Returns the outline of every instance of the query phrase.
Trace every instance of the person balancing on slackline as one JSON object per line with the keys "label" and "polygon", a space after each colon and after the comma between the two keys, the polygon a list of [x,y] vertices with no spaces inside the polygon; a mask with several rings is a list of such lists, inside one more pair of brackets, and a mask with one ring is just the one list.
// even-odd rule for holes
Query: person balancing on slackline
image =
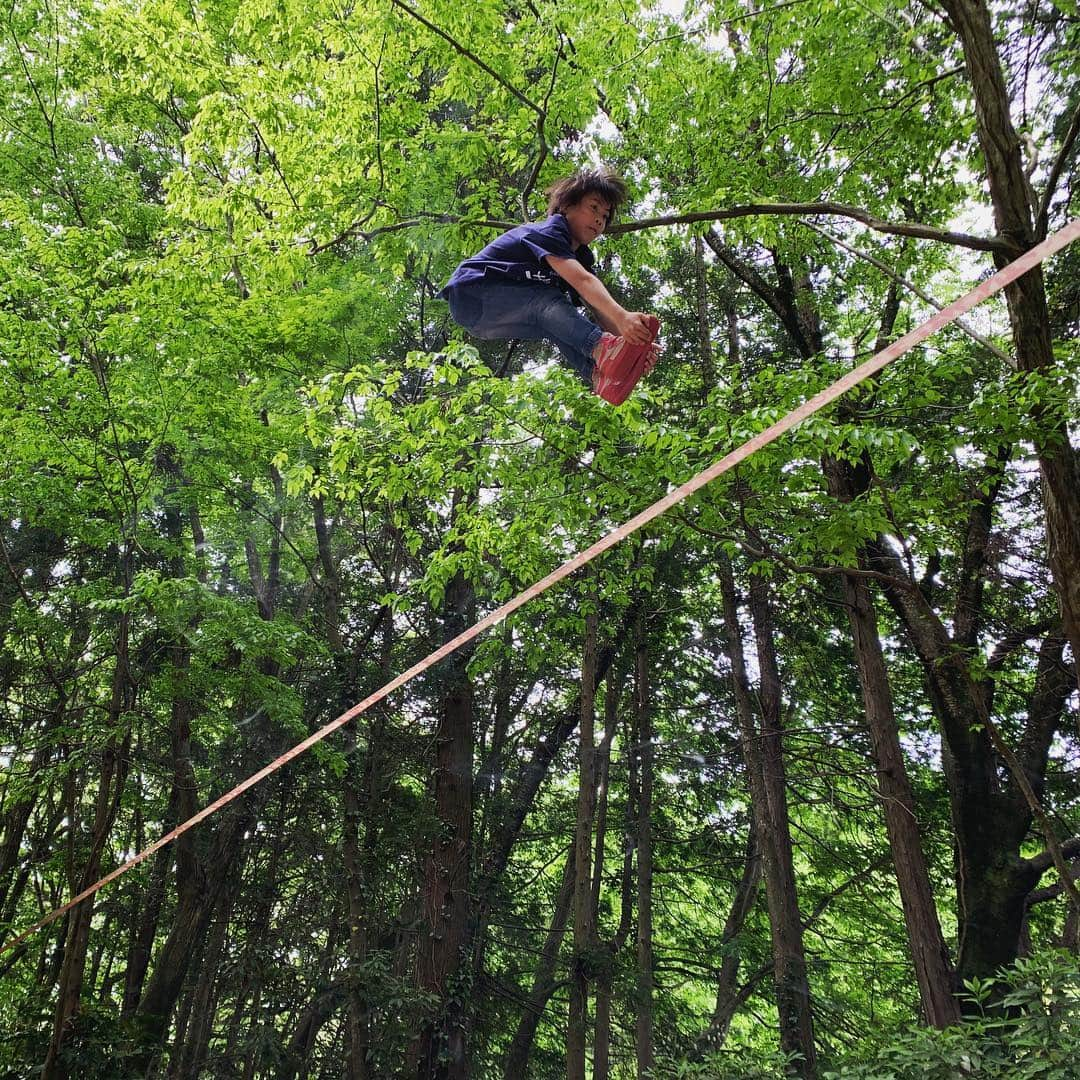
{"label": "person balancing on slackline", "polygon": [[[483,339],[547,339],[558,347],[566,364],[602,398],[615,406],[624,402],[641,377],[651,371],[657,361],[659,320],[651,314],[628,311],[617,303],[593,271],[594,257],[588,245],[602,234],[627,196],[625,181],[605,169],[579,171],[548,188],[548,219],[540,223],[525,223],[499,236],[475,255],[461,262],[438,295],[449,302],[452,319],[474,336]],[[587,318],[576,309],[583,302],[589,306],[600,326]]]}

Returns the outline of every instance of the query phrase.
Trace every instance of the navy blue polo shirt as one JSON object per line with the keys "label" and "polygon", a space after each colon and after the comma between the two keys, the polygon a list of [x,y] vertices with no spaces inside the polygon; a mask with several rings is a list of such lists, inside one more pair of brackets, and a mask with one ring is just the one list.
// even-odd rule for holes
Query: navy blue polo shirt
{"label": "navy blue polo shirt", "polygon": [[575,250],[567,221],[563,214],[557,212],[542,223],[525,223],[499,236],[475,255],[461,262],[438,295],[445,298],[448,289],[456,286],[481,281],[504,283],[517,282],[536,282],[561,288],[569,294],[575,304],[581,300],[565,281],[545,261],[546,256],[577,260],[591,273],[595,260],[590,249],[584,244]]}

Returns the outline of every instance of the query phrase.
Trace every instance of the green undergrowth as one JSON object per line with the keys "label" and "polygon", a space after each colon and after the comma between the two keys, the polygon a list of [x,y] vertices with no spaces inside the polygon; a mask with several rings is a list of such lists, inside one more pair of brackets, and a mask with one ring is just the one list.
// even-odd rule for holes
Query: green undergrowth
{"label": "green undergrowth", "polygon": [[965,995],[969,1016],[965,1022],[942,1031],[915,1026],[895,1037],[869,1057],[862,1056],[823,1073],[824,1080],[1038,1080],[1073,1080],[1080,1077],[1080,1058],[1076,1052],[1080,1037],[1080,965],[1075,954],[1055,950],[1022,960],[992,979],[969,981]]}

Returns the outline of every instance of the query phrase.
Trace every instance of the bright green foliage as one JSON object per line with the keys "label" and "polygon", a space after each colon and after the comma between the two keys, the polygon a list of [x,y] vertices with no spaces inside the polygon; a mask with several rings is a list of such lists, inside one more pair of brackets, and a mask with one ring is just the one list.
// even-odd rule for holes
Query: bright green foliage
{"label": "bright green foliage", "polygon": [[[5,941],[75,892],[88,863],[105,873],[444,641],[448,592],[465,581],[473,614],[486,613],[779,417],[929,313],[929,305],[851,248],[941,301],[962,292],[993,258],[947,241],[883,233],[852,222],[846,206],[878,220],[990,234],[968,77],[955,35],[935,8],[839,2],[662,4],[240,0],[20,0],[0,14],[0,432],[0,924]],[[654,739],[655,1077],[781,1077],[769,918],[759,886],[734,932],[724,932],[744,871],[752,815],[717,568],[730,558],[741,597],[753,579],[769,582],[781,674],[790,824],[822,1073],[836,1077],[1067,1076],[1076,1039],[1075,926],[1057,893],[1038,825],[1003,859],[1037,864],[1025,929],[1040,958],[972,986],[971,1019],[945,1034],[923,1030],[840,577],[879,539],[947,633],[974,603],[974,641],[941,659],[984,689],[1009,746],[1034,746],[1033,715],[1050,726],[1032,775],[1063,842],[1079,835],[1074,665],[1059,636],[1033,442],[1044,426],[1077,424],[1079,254],[1071,250],[1046,269],[1056,366],[1031,379],[954,327],[597,562],[595,576],[550,591],[478,642],[468,661],[476,740],[468,869],[475,941],[439,996],[416,981],[426,936],[425,855],[447,842],[432,799],[447,671],[438,667],[99,894],[63,1058],[77,1076],[340,1077],[350,1052],[375,1076],[405,1075],[416,1031],[451,1000],[465,1006],[470,1076],[501,1077],[551,928],[576,812],[578,704],[585,608],[595,604],[608,673],[597,694],[597,729],[613,722],[592,975],[612,985],[611,1075],[634,1077],[637,742],[631,671],[639,616],[647,658]],[[833,213],[755,213],[613,234],[598,245],[603,277],[624,305],[662,317],[665,358],[624,407],[612,410],[555,363],[546,345],[470,342],[434,295],[456,262],[508,224],[543,213],[545,184],[596,159],[623,170],[633,194],[622,221],[775,203],[831,204]],[[954,955],[963,927],[954,862],[957,839],[937,706],[906,628],[871,573],[880,638],[937,910]],[[1076,121],[1078,26],[1072,4],[995,5],[997,31],[1037,194]],[[37,1076],[54,1028],[66,922],[0,956],[0,1076]],[[528,1077],[564,1077],[570,930],[565,932],[530,1050]],[[1076,142],[1061,159],[1050,227],[1075,214]],[[837,500],[822,471],[830,460],[867,471],[865,491]],[[999,351],[1011,349],[1005,305],[995,301],[972,320]],[[971,522],[987,498],[990,541],[971,588]],[[716,1025],[725,960],[739,958],[730,1017]],[[746,605],[739,608],[752,682],[759,672]]]}

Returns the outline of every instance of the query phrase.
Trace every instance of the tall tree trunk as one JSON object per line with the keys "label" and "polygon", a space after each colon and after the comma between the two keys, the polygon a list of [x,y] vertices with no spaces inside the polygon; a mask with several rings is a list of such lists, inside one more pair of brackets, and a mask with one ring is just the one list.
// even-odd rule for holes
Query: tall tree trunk
{"label": "tall tree trunk", "polygon": [[[698,335],[698,355],[702,371],[703,400],[716,385],[716,373],[711,338],[711,322],[708,303],[708,287],[707,268],[704,253],[704,242],[700,236],[694,236],[694,249],[696,319]],[[734,309],[729,307],[727,313],[729,321],[729,332],[736,317]]]}
{"label": "tall tree trunk", "polygon": [[[899,735],[872,596],[864,576],[844,573],[841,586],[851,629],[856,665],[878,777],[879,796],[886,826],[924,1018],[932,1027],[943,1028],[960,1020],[960,1007],[954,991],[957,982],[940,924],[919,831],[918,818]],[[832,496],[849,503],[853,497],[849,465],[831,457],[824,466]],[[859,552],[858,571],[867,571],[870,562],[865,552]]]}
{"label": "tall tree trunk", "polygon": [[[127,953],[120,1017],[124,1021],[135,1014],[150,964],[153,945],[166,892],[168,873],[175,854],[170,845],[157,852],[151,864],[150,881],[136,910],[138,916],[133,922]],[[166,817],[166,828],[175,822],[175,793],[170,802],[170,810]]]}
{"label": "tall tree trunk", "polygon": [[[348,915],[349,991],[345,1037],[345,1080],[369,1080],[370,1025],[366,989],[362,973],[368,951],[369,904],[364,845],[376,829],[370,813],[373,806],[379,738],[373,732],[382,725],[377,717],[373,722],[364,773],[358,769],[356,728],[351,724],[345,731],[345,749],[348,771],[343,793],[342,841]],[[313,498],[314,522],[319,560],[322,571],[323,632],[335,662],[337,710],[344,711],[356,693],[360,659],[356,653],[346,654],[340,623],[341,580],[332,542],[332,527],[327,516],[323,497]],[[380,621],[384,627],[380,683],[388,679],[392,620],[379,615],[368,635],[378,632]],[[312,1011],[312,1023],[320,1011]]]}
{"label": "tall tree trunk", "polygon": [[574,951],[571,963],[569,1011],[566,1051],[567,1080],[585,1080],[586,1072],[588,996],[593,963],[591,958],[595,943],[595,928],[593,918],[592,860],[593,832],[596,797],[596,760],[594,730],[595,711],[594,707],[597,654],[597,619],[594,597],[586,597],[585,638],[581,676],[579,742],[579,783],[575,846],[574,924],[573,929]]}
{"label": "tall tree trunk", "polygon": [[771,616],[764,584],[758,580],[751,590],[751,606],[761,679],[758,697],[761,705],[761,727],[758,731],[743,649],[738,613],[738,599],[731,567],[723,552],[718,558],[728,647],[743,753],[749,778],[754,825],[762,855],[772,943],[774,978],[782,1050],[795,1056],[795,1074],[807,1080],[816,1076],[816,1055],[813,1037],[813,1019],[795,880],[782,745],[780,682],[773,649]]}
{"label": "tall tree trunk", "polygon": [[652,901],[653,897],[653,868],[652,813],[654,759],[652,722],[649,683],[648,655],[643,619],[639,617],[635,654],[634,705],[638,743],[639,783],[637,826],[638,867],[637,878],[637,962],[635,1046],[638,1077],[652,1077],[655,1061],[653,1000],[654,978]]}
{"label": "tall tree trunk", "polygon": [[[149,1070],[167,1033],[171,1017],[193,961],[201,949],[211,920],[220,903],[231,907],[232,897],[224,898],[223,893],[233,894],[239,887],[246,835],[266,802],[279,787],[270,783],[261,785],[222,813],[213,826],[206,824],[179,837],[174,844],[178,900],[172,924],[146,983],[135,1014],[147,1038],[132,1064]],[[173,790],[179,820],[185,820],[198,811],[198,794],[193,762],[191,724],[195,714],[195,703],[182,687],[173,700],[171,733],[173,768]],[[278,564],[279,532],[277,528],[270,544],[269,575],[264,577],[256,544],[250,537],[245,545],[248,565],[260,615],[266,621],[274,619],[279,583]],[[169,648],[172,668],[183,676],[190,662],[190,649],[179,639]],[[165,509],[170,530],[179,537],[179,498]],[[259,670],[268,677],[277,676],[277,663],[268,657],[259,660]],[[201,834],[206,857],[200,858],[195,843]],[[178,478],[178,470],[170,461],[164,464]]]}
{"label": "tall tree trunk", "polygon": [[[27,794],[14,797],[0,816],[0,922],[7,922],[13,917],[18,901],[20,891],[16,887],[18,879],[14,872],[23,855],[24,836],[32,814],[38,803],[37,795],[28,789]],[[53,751],[50,733],[62,720],[67,703],[61,701],[40,736],[40,743],[33,754],[26,771],[27,778],[35,777]]]}
{"label": "tall tree trunk", "polygon": [[[466,1051],[465,995],[454,985],[462,970],[463,953],[467,940],[471,910],[470,893],[474,718],[474,693],[466,668],[471,652],[461,649],[443,663],[442,699],[436,733],[436,763],[434,779],[434,803],[439,832],[424,863],[423,900],[425,926],[418,959],[418,983],[420,990],[437,995],[441,1003],[438,1015],[426,1022],[418,1038],[418,1075],[421,1080],[465,1080],[467,1066]],[[472,622],[473,589],[460,570],[448,586],[445,603],[444,641],[451,640]]]}
{"label": "tall tree trunk", "polygon": [[[800,1077],[813,1078],[817,1071],[813,1029],[813,1016],[796,889],[787,802],[782,740],[782,704],[767,585],[758,577],[753,578],[749,595],[760,673],[761,737],[756,731],[738,619],[738,603],[730,562],[721,554],[720,567],[724,607],[744,755],[750,779],[755,828],[762,854],[772,939],[774,973],[782,1050],[796,1056],[794,1067]],[[757,269],[741,261],[712,230],[704,239],[720,261],[776,313],[801,358],[808,359],[822,350],[824,339],[808,269],[800,257],[793,269],[782,262],[777,251],[772,252],[777,284],[769,284]],[[737,319],[729,306],[729,360],[742,369],[743,365],[737,333]]]}
{"label": "tall tree trunk", "polygon": [[959,1002],[954,994],[955,976],[942,931],[920,837],[918,818],[900,740],[871,594],[863,578],[846,573],[843,578],[843,592],[851,626],[857,667],[877,773],[879,793],[891,851],[924,1018],[932,1027],[943,1028],[960,1021]]}
{"label": "tall tree trunk", "polygon": [[[1033,194],[1023,165],[1021,144],[1011,118],[1009,94],[993,34],[990,11],[984,0],[942,0],[942,4],[963,46],[966,67],[974,95],[976,119],[997,230],[1014,246],[1016,256],[1033,246],[1045,229],[1045,221],[1034,221]],[[1047,418],[1036,444],[1041,473],[1050,566],[1064,624],[1077,665],[1076,677],[1080,686],[1080,465],[1064,418]],[[1017,362],[1020,372],[1042,374],[1053,370],[1055,364],[1042,268],[1036,267],[1005,289]],[[1011,260],[1003,256],[996,256],[999,267]],[[1050,192],[1042,197],[1048,205]]]}
{"label": "tall tree trunk", "polygon": [[796,1068],[800,1075],[809,1078],[816,1074],[812,1008],[803,941],[802,922],[799,910],[789,820],[783,738],[781,678],[777,659],[769,589],[764,579],[755,575],[751,582],[749,597],[760,674],[759,695],[761,711],[761,756],[764,796],[770,839],[775,855],[772,867],[766,859],[766,891],[774,893],[770,906],[775,938],[776,979],[783,1048],[800,1056]]}
{"label": "tall tree trunk", "polygon": [[[475,797],[481,809],[474,846],[474,865],[484,866],[492,832],[505,807],[503,792],[506,764],[507,743],[512,713],[511,695],[521,690],[514,683],[511,671],[513,629],[509,619],[503,629],[504,656],[500,662],[496,684],[493,689],[493,717],[490,743],[482,752],[483,756],[478,771]],[[488,911],[486,905],[478,902],[470,932],[471,960],[474,983],[481,986],[488,940]],[[482,994],[476,994],[472,1003],[473,1014],[482,1008]],[[521,694],[518,711],[527,699],[528,694]]]}
{"label": "tall tree trunk", "polygon": [[315,973],[315,983],[319,988],[305,1007],[295,1017],[291,1034],[285,1042],[283,1058],[276,1067],[273,1080],[302,1080],[308,1076],[311,1068],[310,1056],[323,1027],[347,1000],[349,992],[349,977],[333,979],[331,974],[337,969],[340,955],[340,937],[345,929],[341,921],[335,918],[328,929],[318,968]]}
{"label": "tall tree trunk", "polygon": [[[42,1074],[43,1080],[65,1080],[70,1074],[67,1066],[60,1057],[63,1046],[80,1006],[94,904],[93,895],[69,912],[52,1034]],[[101,857],[119,807],[120,792],[126,772],[125,753],[121,747],[111,746],[103,750],[90,842],[90,851],[81,874],[73,886],[74,892],[81,892],[95,882],[102,872]]]}
{"label": "tall tree trunk", "polygon": [[[167,886],[168,871],[176,857],[185,861],[177,869],[182,879],[191,872],[191,837],[186,837],[156,853],[152,864],[151,879],[132,925],[125,969],[124,989],[120,1013],[122,1019],[129,1019],[136,1013],[144,986]],[[186,644],[194,635],[197,620],[191,620],[183,633],[175,636],[169,647],[168,656],[177,693],[172,704],[170,729],[173,755],[173,784],[166,821],[174,825],[197,811],[197,793],[192,763],[190,730],[195,708],[186,686],[191,657],[190,647]],[[182,508],[186,484],[180,463],[172,446],[164,445],[159,449],[156,464],[164,477],[164,514],[166,535],[173,549],[170,561],[170,572],[176,581],[186,576]],[[199,580],[206,585],[205,538],[195,502],[188,502],[187,511]],[[136,813],[141,832],[141,807],[136,807]],[[142,847],[145,840],[140,836],[137,846]]]}
{"label": "tall tree trunk", "polygon": [[[476,885],[476,908],[471,946],[475,951],[483,948],[482,933],[494,894],[506,870],[514,844],[553,761],[577,728],[580,721],[580,696],[548,722],[514,781],[512,790],[502,808],[499,823],[492,829],[490,841]],[[606,675],[615,656],[632,631],[636,617],[637,605],[633,603],[620,622],[612,640],[599,650],[593,690]]]}
{"label": "tall tree trunk", "polygon": [[195,878],[181,889],[176,912],[168,935],[158,951],[153,968],[140,1001],[136,1017],[147,1036],[145,1049],[132,1060],[136,1067],[149,1068],[168,1030],[169,1021],[185,982],[192,960],[196,956],[223,891],[236,889],[245,836],[251,827],[266,796],[257,801],[249,797],[230,813],[223,813],[209,844],[205,862],[199,861],[195,864]]}
{"label": "tall tree trunk", "polygon": [[[857,671],[877,771],[879,792],[924,1018],[929,1025],[941,1029],[959,1021],[961,1013],[955,993],[955,974],[941,928],[920,835],[917,814],[900,739],[872,594],[862,572],[869,568],[869,554],[862,548],[858,554],[857,573],[844,573],[842,580],[843,597],[851,629]],[[855,496],[850,465],[834,457],[826,457],[823,467],[831,496],[849,504]],[[895,281],[890,286],[874,350],[884,349],[892,337],[899,308],[899,292]],[[965,617],[973,636],[978,617],[977,612],[967,612]],[[846,404],[840,410],[841,419],[854,421]]]}
{"label": "tall tree trunk", "polygon": [[350,986],[347,1022],[345,1072],[346,1080],[369,1080],[368,1053],[370,1042],[368,1011],[362,972],[368,951],[366,877],[362,854],[361,832],[364,815],[364,804],[371,805],[358,789],[362,780],[353,766],[356,756],[357,742],[355,732],[350,728],[346,733],[345,748],[350,766],[344,792],[343,855],[348,906]]}
{"label": "tall tree trunk", "polygon": [[[256,1032],[262,1022],[262,1000],[268,968],[262,961],[271,932],[275,901],[279,892],[279,871],[283,852],[289,839],[287,827],[288,788],[284,785],[278,785],[278,817],[267,821],[265,835],[268,839],[269,853],[265,869],[261,868],[261,850],[251,851],[251,862],[260,866],[258,887],[247,926],[247,942],[238,965],[242,976],[229,1026],[229,1042],[235,1043],[238,1032]],[[249,1049],[245,1056],[243,1080],[252,1080],[256,1070],[264,1063],[258,1049]]]}

